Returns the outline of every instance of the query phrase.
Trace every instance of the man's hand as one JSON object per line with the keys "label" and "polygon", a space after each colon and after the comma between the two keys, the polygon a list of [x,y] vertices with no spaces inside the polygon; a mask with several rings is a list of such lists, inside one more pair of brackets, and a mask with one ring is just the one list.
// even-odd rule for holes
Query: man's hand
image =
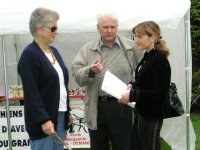
{"label": "man's hand", "polygon": [[103,69],[103,65],[99,62],[101,61],[97,60],[91,64],[90,67],[91,71],[92,71],[97,74],[101,72]]}

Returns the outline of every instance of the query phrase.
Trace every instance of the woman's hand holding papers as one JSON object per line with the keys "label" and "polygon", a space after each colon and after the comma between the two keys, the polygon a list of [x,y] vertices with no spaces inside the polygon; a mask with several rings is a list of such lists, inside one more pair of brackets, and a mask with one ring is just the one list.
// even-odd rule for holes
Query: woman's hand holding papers
{"label": "woman's hand holding papers", "polygon": [[124,104],[128,104],[129,102],[129,97],[130,91],[132,88],[132,84],[128,84],[127,87],[127,91],[121,95],[121,98],[117,101],[120,103]]}

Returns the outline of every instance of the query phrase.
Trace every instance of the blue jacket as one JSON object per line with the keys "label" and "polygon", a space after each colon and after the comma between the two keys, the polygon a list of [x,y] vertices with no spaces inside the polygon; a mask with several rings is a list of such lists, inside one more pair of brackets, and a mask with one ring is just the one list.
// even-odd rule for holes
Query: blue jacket
{"label": "blue jacket", "polygon": [[[29,135],[31,140],[39,139],[44,137],[48,135],[43,133],[41,126],[43,124],[49,120],[53,122],[55,129],[57,128],[58,109],[59,105],[60,93],[59,77],[56,71],[45,55],[36,43],[34,41],[28,45],[23,51],[18,64],[18,72],[21,78],[22,83],[24,92],[24,103],[25,121],[26,129]],[[68,90],[68,70],[65,65],[61,57],[56,48],[50,46],[63,72],[66,89]],[[69,104],[69,95],[67,100],[66,125],[67,129],[67,120],[70,109]]]}

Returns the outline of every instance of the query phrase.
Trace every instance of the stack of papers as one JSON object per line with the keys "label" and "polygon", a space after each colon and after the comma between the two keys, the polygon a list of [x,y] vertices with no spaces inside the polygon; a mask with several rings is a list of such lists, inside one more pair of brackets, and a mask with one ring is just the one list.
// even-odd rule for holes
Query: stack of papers
{"label": "stack of papers", "polygon": [[[101,89],[112,96],[118,99],[120,99],[122,94],[128,91],[127,88],[127,84],[126,84],[110,72],[108,71],[106,71],[105,74]],[[135,102],[131,102],[131,104],[129,101],[128,105],[134,108],[135,106]]]}

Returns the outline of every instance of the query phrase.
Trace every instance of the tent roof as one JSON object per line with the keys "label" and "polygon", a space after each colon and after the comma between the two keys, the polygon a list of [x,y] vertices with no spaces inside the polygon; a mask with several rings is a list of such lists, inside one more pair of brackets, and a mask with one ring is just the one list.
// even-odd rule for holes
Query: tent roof
{"label": "tent roof", "polygon": [[0,6],[0,34],[18,34],[29,33],[29,28],[28,24],[30,15],[35,8],[40,7],[44,7],[52,9],[57,11],[60,15],[60,19],[58,23],[59,31],[64,33],[71,32],[85,32],[96,31],[96,15],[100,12],[107,10],[115,11],[117,13],[119,20],[119,30],[131,30],[133,26],[142,21],[147,20],[153,20],[157,22],[163,28],[168,28],[175,29],[178,25],[180,21],[190,8],[190,0],[126,0],[121,0],[123,1],[115,0],[72,0],[70,1],[62,0],[7,0],[2,4]]}

